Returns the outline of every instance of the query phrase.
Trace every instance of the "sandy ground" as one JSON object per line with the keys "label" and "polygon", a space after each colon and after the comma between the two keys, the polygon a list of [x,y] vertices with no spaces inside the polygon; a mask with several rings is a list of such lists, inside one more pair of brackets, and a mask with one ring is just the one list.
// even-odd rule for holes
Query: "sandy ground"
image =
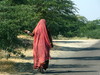
{"label": "sandy ground", "polygon": [[[53,42],[55,46],[53,49],[52,48],[50,54],[52,58],[50,61],[50,64],[48,69],[46,73],[44,75],[72,75],[100,75],[100,40],[54,40]],[[0,75],[43,75],[39,73],[34,73],[34,70],[32,73],[32,69],[31,71],[33,64],[33,57],[32,53],[33,54],[31,49],[30,49],[26,51],[23,51],[23,53],[27,56],[23,59],[18,58],[14,59],[16,58],[10,58],[9,60],[14,62],[19,63],[22,65],[24,64],[24,66],[19,68],[23,68],[25,66],[27,69],[24,71],[22,71],[18,73],[14,73],[10,74],[5,72],[1,72]]]}

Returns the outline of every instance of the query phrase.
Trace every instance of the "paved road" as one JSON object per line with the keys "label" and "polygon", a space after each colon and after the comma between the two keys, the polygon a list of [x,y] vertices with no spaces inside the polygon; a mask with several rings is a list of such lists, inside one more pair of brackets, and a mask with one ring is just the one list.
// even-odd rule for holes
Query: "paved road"
{"label": "paved road", "polygon": [[[84,41],[80,40],[82,41],[76,40],[77,41],[71,40],[69,41],[55,41],[53,42],[57,45],[56,46],[54,49],[55,52],[52,54],[50,55],[52,55],[52,59],[50,61],[50,65],[48,71],[47,69],[47,73],[43,74],[43,75],[100,75],[100,40],[86,40]],[[35,75],[42,75],[42,74],[38,73]]]}

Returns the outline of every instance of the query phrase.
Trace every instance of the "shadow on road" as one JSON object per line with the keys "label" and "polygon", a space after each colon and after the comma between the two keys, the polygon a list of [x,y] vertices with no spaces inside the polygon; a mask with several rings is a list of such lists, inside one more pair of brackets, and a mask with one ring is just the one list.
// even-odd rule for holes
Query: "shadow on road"
{"label": "shadow on road", "polygon": [[70,64],[64,65],[58,64],[60,65],[53,64],[48,67],[50,68],[87,68],[91,66],[92,65],[87,65],[75,64]]}
{"label": "shadow on road", "polygon": [[84,41],[52,41],[55,43],[84,43]]}
{"label": "shadow on road", "polygon": [[[100,50],[100,41],[98,41],[98,42],[90,47],[85,47],[87,48],[82,47],[84,48],[71,47],[67,47],[54,45],[54,46],[53,50],[66,51],[91,51]],[[55,42],[58,43],[84,43],[84,41],[53,41],[55,44]],[[94,47],[95,45],[96,47]],[[98,46],[99,47],[97,47],[97,46]]]}
{"label": "shadow on road", "polygon": [[53,56],[52,60],[100,60],[100,56],[92,56],[94,57],[90,56],[92,57],[63,57],[65,58],[60,57],[56,57],[54,58]]}
{"label": "shadow on road", "polygon": [[89,47],[85,48],[81,48],[71,47],[66,47],[60,46],[56,46],[52,49],[54,50],[63,51],[89,51],[100,50],[100,48]]}
{"label": "shadow on road", "polygon": [[45,72],[48,74],[53,74],[58,73],[56,74],[61,73],[67,73],[65,74],[70,73],[76,73],[89,72],[98,72],[96,71],[73,71],[69,70],[68,72],[68,70],[64,71],[61,71],[52,70]]}

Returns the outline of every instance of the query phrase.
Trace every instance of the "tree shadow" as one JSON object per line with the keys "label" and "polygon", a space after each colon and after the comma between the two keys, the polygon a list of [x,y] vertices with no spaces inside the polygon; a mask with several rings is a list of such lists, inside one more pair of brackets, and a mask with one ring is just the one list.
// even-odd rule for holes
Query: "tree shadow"
{"label": "tree shadow", "polygon": [[[0,61],[0,72],[6,72],[10,75],[10,74],[13,75],[34,75],[35,73],[33,70],[33,64],[29,63],[25,63],[21,62],[23,63],[18,63],[6,60],[7,61]],[[1,74],[0,73],[0,75],[1,75]]]}
{"label": "tree shadow", "polygon": [[57,46],[56,45],[53,49],[53,50],[64,51],[89,51],[100,50],[100,48],[91,47],[83,48],[70,47]]}
{"label": "tree shadow", "polygon": [[51,71],[47,71],[46,74],[54,74],[58,73],[56,74],[61,73],[83,73],[86,72],[84,73],[89,72],[98,72],[93,70],[85,71],[75,71],[71,70],[61,71],[53,70],[49,70]]}
{"label": "tree shadow", "polygon": [[30,56],[24,58],[22,59],[28,60],[32,60],[34,58]]}
{"label": "tree shadow", "polygon": [[[100,50],[100,47],[98,46],[99,47],[94,47],[95,45],[100,45],[100,41],[97,41],[99,42],[95,44],[90,47],[85,47],[87,48],[82,47],[84,48],[71,47],[67,47],[55,45],[54,46],[53,50],[64,51],[91,51]],[[53,41],[58,43],[62,42],[63,44],[64,42],[67,43],[85,43],[82,41]]]}
{"label": "tree shadow", "polygon": [[17,63],[14,65],[16,70],[19,72],[32,72],[33,70],[33,64],[29,63]]}
{"label": "tree shadow", "polygon": [[58,64],[60,65],[53,64],[48,66],[50,67],[48,68],[87,68],[91,66],[92,65],[87,65],[75,64],[68,64],[64,65]]}
{"label": "tree shadow", "polygon": [[62,41],[52,41],[55,43],[84,43],[84,41],[64,41],[60,40]]}
{"label": "tree shadow", "polygon": [[[33,64],[29,63],[16,63],[14,66],[14,68],[16,71],[14,74],[27,75],[34,75],[36,73],[33,73]],[[14,73],[10,73],[12,74]]]}
{"label": "tree shadow", "polygon": [[100,56],[93,56],[89,57],[63,57],[65,58],[61,57],[53,57],[52,60],[100,60]]}
{"label": "tree shadow", "polygon": [[32,49],[33,43],[32,45],[33,41],[34,40],[24,39],[23,38],[19,39],[20,43],[19,43],[17,48],[23,47],[24,48],[27,50],[28,49]]}

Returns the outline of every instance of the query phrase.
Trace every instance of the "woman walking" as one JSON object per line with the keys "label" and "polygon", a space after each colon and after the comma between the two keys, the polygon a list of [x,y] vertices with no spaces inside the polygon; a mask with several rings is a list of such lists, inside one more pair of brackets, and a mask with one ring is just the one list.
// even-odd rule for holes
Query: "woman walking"
{"label": "woman walking", "polygon": [[34,36],[33,49],[34,63],[34,69],[38,69],[39,72],[43,73],[45,69],[46,70],[48,67],[50,56],[50,48],[54,47],[53,46],[52,40],[49,32],[46,25],[46,20],[45,19],[41,19],[38,23],[36,27],[35,28],[31,34],[30,31],[26,30],[24,31],[27,32],[29,35]]}

